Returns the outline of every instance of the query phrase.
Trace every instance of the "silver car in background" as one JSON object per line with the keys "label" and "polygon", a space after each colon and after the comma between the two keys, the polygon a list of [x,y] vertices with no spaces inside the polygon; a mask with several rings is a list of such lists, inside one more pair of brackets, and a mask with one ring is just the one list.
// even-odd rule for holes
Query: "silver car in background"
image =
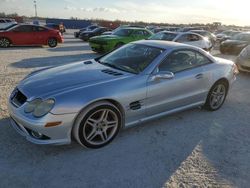
{"label": "silver car in background", "polygon": [[90,148],[99,148],[111,142],[122,128],[130,126],[169,114],[195,107],[202,106],[211,111],[217,110],[223,105],[230,87],[235,79],[237,68],[232,61],[212,57],[211,55],[201,49],[184,44],[162,41],[144,40],[128,44],[106,55],[95,59],[37,71],[32,73],[22,80],[12,93],[9,99],[9,111],[13,127],[30,141],[37,144],[69,144],[74,137],[80,145]]}
{"label": "silver car in background", "polygon": [[243,49],[239,55],[236,60],[236,63],[238,67],[239,71],[248,72],[250,72],[250,45],[249,45]]}

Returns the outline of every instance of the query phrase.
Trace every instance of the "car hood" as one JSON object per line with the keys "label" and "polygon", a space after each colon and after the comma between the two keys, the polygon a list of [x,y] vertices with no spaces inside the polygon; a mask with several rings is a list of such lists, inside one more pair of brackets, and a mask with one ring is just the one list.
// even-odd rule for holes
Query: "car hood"
{"label": "car hood", "polygon": [[247,41],[235,40],[227,40],[225,41],[221,44],[226,45],[234,45],[247,44],[248,42]]}
{"label": "car hood", "polygon": [[[93,60],[89,61],[79,62],[57,67],[44,69],[39,71],[34,72],[29,75],[20,82],[18,89],[22,91],[28,98],[30,101],[34,98],[41,97],[46,97],[56,95],[60,93],[60,92],[69,91],[72,89],[75,89],[108,82],[123,78],[133,74],[131,74],[114,69],[108,67],[100,64]],[[117,75],[112,74],[112,72],[116,73]]]}
{"label": "car hood", "polygon": [[102,36],[93,37],[92,40],[94,39],[95,40],[111,40],[122,39],[123,37],[122,36],[112,35],[100,35]]}

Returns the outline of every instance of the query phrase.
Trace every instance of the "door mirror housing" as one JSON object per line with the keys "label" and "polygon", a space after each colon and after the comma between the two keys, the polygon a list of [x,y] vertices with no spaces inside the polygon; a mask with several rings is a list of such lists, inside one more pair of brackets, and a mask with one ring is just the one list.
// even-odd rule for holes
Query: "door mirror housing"
{"label": "door mirror housing", "polygon": [[157,73],[153,75],[153,80],[167,79],[171,79],[174,78],[174,73],[169,71],[159,71],[161,72],[157,72]]}

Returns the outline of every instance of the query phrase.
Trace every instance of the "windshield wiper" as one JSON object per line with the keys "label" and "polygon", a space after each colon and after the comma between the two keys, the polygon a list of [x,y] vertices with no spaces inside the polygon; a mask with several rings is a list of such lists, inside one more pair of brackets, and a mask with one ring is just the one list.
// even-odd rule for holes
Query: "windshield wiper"
{"label": "windshield wiper", "polygon": [[104,62],[100,62],[100,61],[98,62],[106,66],[116,69],[127,72],[135,74],[134,72],[130,71],[125,68],[121,67],[123,66],[115,65],[110,63]]}

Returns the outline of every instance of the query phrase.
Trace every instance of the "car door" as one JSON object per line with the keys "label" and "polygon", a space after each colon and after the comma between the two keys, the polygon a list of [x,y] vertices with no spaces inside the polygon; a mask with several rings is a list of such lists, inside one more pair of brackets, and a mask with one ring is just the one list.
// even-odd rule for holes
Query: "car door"
{"label": "car door", "polygon": [[[148,116],[156,115],[163,112],[170,111],[186,107],[203,103],[206,98],[207,92],[208,79],[208,75],[204,74],[203,66],[211,61],[197,61],[197,51],[188,50],[184,49],[175,51],[168,55],[162,63],[156,68],[155,72],[150,75],[147,84],[147,109],[146,111]],[[156,74],[166,73],[166,71],[169,75],[169,72],[174,74],[174,77],[170,79],[160,78],[157,79]]]}
{"label": "car door", "polygon": [[33,26],[33,34],[35,38],[33,45],[34,44],[39,45],[43,45],[47,44],[48,38],[49,38],[48,33],[48,29],[44,27],[38,26]]}
{"label": "car door", "polygon": [[14,29],[10,31],[11,33],[11,39],[13,43],[13,44],[18,45],[27,45],[34,44],[35,40],[35,34],[34,36],[33,26],[31,25],[20,25],[20,26],[13,28]]}

